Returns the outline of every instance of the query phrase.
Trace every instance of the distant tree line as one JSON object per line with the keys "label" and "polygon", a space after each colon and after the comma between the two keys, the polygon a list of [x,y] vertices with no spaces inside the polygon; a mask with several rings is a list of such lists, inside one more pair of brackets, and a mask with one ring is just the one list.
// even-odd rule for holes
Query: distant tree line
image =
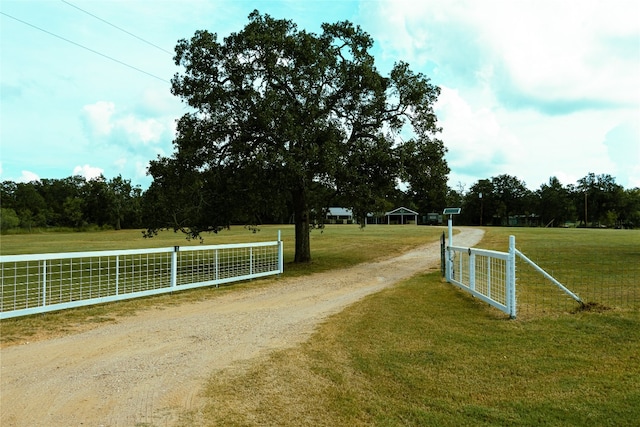
{"label": "distant tree line", "polygon": [[[535,191],[528,190],[524,182],[513,176],[505,175],[480,180],[473,184],[468,191],[450,189],[446,195],[436,194],[431,197],[422,197],[430,191],[398,190],[389,193],[385,205],[388,210],[401,206],[416,210],[423,216],[430,212],[442,213],[443,205],[461,207],[463,212],[456,219],[456,224],[492,226],[544,226],[555,227],[574,226],[631,228],[640,226],[640,188],[626,189],[615,183],[615,179],[608,174],[598,175],[590,173],[573,184],[563,186],[555,176]],[[131,229],[144,228],[149,217],[162,210],[154,192],[145,191],[120,176],[108,180],[102,176],[89,180],[78,175],[62,179],[47,179],[26,183],[5,181],[0,184],[0,224],[3,232],[12,229],[30,230],[54,227],[82,230],[93,229]],[[292,223],[293,209],[289,203],[261,219],[263,223]],[[236,223],[246,222],[246,218],[236,218]],[[342,205],[338,199],[332,201],[335,206]]]}
{"label": "distant tree line", "polygon": [[451,190],[447,201],[449,205],[462,207],[460,217],[455,221],[459,224],[472,225],[566,227],[564,226],[633,228],[640,226],[640,188],[626,189],[617,184],[611,175],[590,173],[573,184],[563,186],[555,176],[535,191],[528,190],[524,182],[513,176],[505,175],[479,180],[466,191]]}
{"label": "distant tree line", "polygon": [[5,181],[0,184],[0,223],[2,231],[18,228],[28,230],[55,227],[70,228],[80,230],[92,228],[114,229],[142,227],[142,212],[143,190],[138,186],[132,186],[131,181],[118,176],[108,181],[104,176],[89,180],[79,175],[61,179],[44,179],[27,183],[20,183]]}

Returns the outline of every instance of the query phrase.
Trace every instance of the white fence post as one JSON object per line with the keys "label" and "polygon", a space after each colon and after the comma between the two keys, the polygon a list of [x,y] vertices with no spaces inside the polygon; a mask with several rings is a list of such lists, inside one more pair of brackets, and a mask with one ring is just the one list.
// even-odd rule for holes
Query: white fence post
{"label": "white fence post", "polygon": [[471,290],[475,290],[475,285],[476,273],[475,275],[476,266],[475,264],[476,258],[475,254],[471,252],[471,249],[469,249],[469,286]]}
{"label": "white fence post", "polygon": [[179,246],[175,246],[173,251],[172,253],[170,284],[170,288],[175,288],[177,285],[177,274],[178,260],[178,256]]}
{"label": "white fence post", "polygon": [[490,257],[486,257],[486,263],[487,261],[486,267],[487,287],[487,296],[492,299],[491,294],[492,290],[491,288],[492,284],[491,273],[491,259]]}
{"label": "white fence post", "polygon": [[121,256],[117,255],[115,261],[115,295],[119,295],[119,275],[120,266],[119,262]]}
{"label": "white fence post", "polygon": [[217,248],[215,251],[215,274],[216,288],[220,287],[219,286],[219,277],[220,279],[219,272],[220,269],[219,264],[219,251]]}
{"label": "white fence post", "polygon": [[249,274],[252,275],[253,273],[253,247],[250,247],[249,250]]}
{"label": "white fence post", "polygon": [[509,253],[507,267],[507,305],[509,309],[509,316],[512,318],[516,318],[517,313],[516,304],[516,249],[515,236],[511,235],[509,238]]}
{"label": "white fence post", "polygon": [[281,238],[281,230],[278,230],[278,267],[280,274],[284,274],[284,265],[283,258],[284,260],[283,253],[283,242]]}
{"label": "white fence post", "polygon": [[446,271],[447,277],[445,278],[449,281],[453,278],[453,258],[454,250],[450,249],[453,244],[452,221],[452,217],[453,216],[449,215],[448,222],[448,242],[447,259],[446,263],[447,267]]}
{"label": "white fence post", "polygon": [[42,307],[46,306],[47,290],[47,262],[45,259],[42,264],[43,268],[42,275]]}

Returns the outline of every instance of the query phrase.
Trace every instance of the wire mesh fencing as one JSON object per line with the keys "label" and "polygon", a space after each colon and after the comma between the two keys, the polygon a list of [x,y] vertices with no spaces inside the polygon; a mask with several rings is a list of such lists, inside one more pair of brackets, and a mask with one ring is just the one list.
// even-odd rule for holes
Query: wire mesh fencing
{"label": "wire mesh fencing", "polygon": [[516,317],[515,290],[515,278],[513,274],[515,253],[514,241],[510,241],[510,253],[489,250],[451,246],[447,247],[448,257],[446,278],[449,282],[461,288],[512,317]]}
{"label": "wire mesh fencing", "polygon": [[635,248],[615,246],[596,240],[588,244],[569,246],[550,244],[530,249],[524,248],[520,250],[580,298],[583,304],[577,302],[547,279],[539,274],[523,261],[517,261],[517,298],[519,317],[534,317],[575,312],[581,310],[640,310],[640,241]]}
{"label": "wire mesh fencing", "polygon": [[220,245],[182,248],[176,247],[133,250],[4,256],[0,256],[0,319],[152,295],[205,286],[217,285],[282,273],[282,240],[272,242]]}
{"label": "wire mesh fencing", "polygon": [[494,284],[505,283],[505,285],[492,287],[489,303],[519,319],[523,319],[577,312],[581,310],[601,311],[614,310],[640,310],[640,232],[625,230],[534,230],[522,230],[514,254],[514,290],[515,300],[512,311],[505,310],[509,304],[508,293],[503,297],[497,291],[504,288],[506,293],[511,285],[510,278],[491,278],[494,274],[510,275],[508,269],[501,269],[501,256],[506,256],[507,252],[452,247],[449,281],[471,292],[475,296],[485,299],[489,292],[487,278]]}

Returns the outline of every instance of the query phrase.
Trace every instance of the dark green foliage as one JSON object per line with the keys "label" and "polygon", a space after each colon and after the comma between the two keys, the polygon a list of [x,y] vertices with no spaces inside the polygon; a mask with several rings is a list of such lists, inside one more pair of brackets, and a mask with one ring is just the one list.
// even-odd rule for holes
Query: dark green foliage
{"label": "dark green foliage", "polygon": [[116,229],[141,227],[141,209],[142,189],[132,186],[130,181],[119,176],[108,181],[102,176],[89,180],[79,176],[61,179],[47,179],[26,183],[2,182],[0,197],[2,207],[13,211],[19,219],[19,224],[7,228],[3,222],[3,231],[19,226],[29,231],[35,227],[68,227],[76,229],[84,229],[91,225]]}
{"label": "dark green foliage", "polygon": [[[174,76],[172,91],[194,109],[179,120],[174,155],[153,161],[149,169],[154,181],[148,193],[146,222],[149,236],[162,227],[182,230],[194,237],[205,231],[217,231],[234,222],[260,223],[266,218],[283,218],[290,212],[296,225],[296,262],[310,262],[309,230],[325,208],[338,201],[361,219],[368,213],[385,209],[399,179],[405,179],[416,194],[442,199],[446,191],[446,176],[449,170],[444,159],[444,145],[433,136],[439,131],[432,107],[440,91],[426,77],[412,72],[406,63],[397,63],[387,78],[379,73],[369,52],[374,42],[369,35],[349,22],[323,25],[321,34],[307,33],[288,20],[277,20],[254,11],[244,29],[219,41],[216,34],[198,30],[190,40],[181,40],[176,47],[175,64],[184,67],[184,74]],[[399,138],[400,132],[408,129],[416,138],[405,142]]]}
{"label": "dark green foliage", "polygon": [[571,193],[567,188],[563,187],[556,177],[551,177],[548,184],[542,184],[540,188],[537,192],[539,199],[539,213],[542,219],[542,224],[552,224],[561,225],[570,220],[575,218],[576,210],[571,201],[570,197]]}
{"label": "dark green foliage", "polygon": [[633,228],[640,226],[640,188],[626,189],[615,183],[615,179],[608,174],[598,175],[590,173],[586,176],[578,180],[576,185],[563,186],[556,177],[550,177],[548,184],[542,184],[539,190],[532,192],[525,187],[525,183],[515,177],[506,175],[480,180],[473,185],[467,194],[460,198],[450,197],[448,201],[451,206],[461,202],[463,208],[458,223],[470,225],[518,225],[563,227],[571,223],[579,226],[598,227]]}
{"label": "dark green foliage", "polygon": [[18,217],[16,213],[13,209],[0,208],[0,231],[4,232],[10,229],[18,227],[20,223],[20,219]]}

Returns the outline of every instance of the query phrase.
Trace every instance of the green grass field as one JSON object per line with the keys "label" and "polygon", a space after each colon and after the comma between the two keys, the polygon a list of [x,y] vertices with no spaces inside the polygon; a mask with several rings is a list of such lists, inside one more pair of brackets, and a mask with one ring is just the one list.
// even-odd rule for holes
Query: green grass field
{"label": "green grass field", "polygon": [[[423,274],[369,297],[326,320],[305,344],[275,353],[256,364],[245,365],[245,369],[212,374],[206,390],[209,403],[203,412],[184,412],[180,425],[273,426],[315,425],[320,426],[585,426],[635,426],[640,418],[640,311],[632,306],[619,305],[610,300],[605,309],[588,311],[558,310],[514,320],[441,280],[439,272]],[[640,287],[636,269],[640,262],[640,232],[631,230],[566,230],[489,228],[480,247],[506,251],[509,233],[516,235],[518,249],[563,280],[579,285],[585,276],[585,290],[620,281],[609,279],[612,269],[629,278],[627,287]],[[312,232],[313,263],[305,267],[286,265],[287,274],[298,275],[340,267],[397,253],[425,242],[437,240],[443,229],[428,227],[334,227]],[[3,343],[34,335],[73,333],[79,325],[100,322],[162,304],[179,304],[228,292],[243,286],[269,286],[269,279],[226,287],[214,291],[198,290],[0,322]],[[266,227],[255,236],[244,229],[210,239],[272,240],[277,228]],[[113,235],[77,236],[91,247],[115,244]],[[13,250],[28,252],[41,246],[36,235],[33,240],[14,241]],[[51,248],[83,246],[68,235],[46,245]],[[287,260],[292,260],[292,229],[282,228]],[[529,273],[522,271],[524,278],[519,275],[519,290],[527,285]],[[611,284],[606,291],[596,290],[593,298],[615,292]],[[8,253],[5,238],[15,236],[2,236],[2,254]],[[135,244],[124,237],[121,244]]]}
{"label": "green grass field", "polygon": [[[584,229],[492,228],[488,228],[483,243],[484,247],[504,251],[508,250],[508,235],[515,235],[517,248],[581,298],[591,309],[640,309],[640,230]],[[580,307],[575,302],[523,261],[517,261],[517,288],[519,312],[523,316],[545,315],[570,311]]]}
{"label": "green grass field", "polygon": [[315,229],[311,231],[311,247],[313,262],[300,268],[292,263],[294,255],[294,229],[292,225],[268,225],[262,227],[255,233],[241,226],[234,226],[217,234],[208,233],[203,235],[203,241],[195,240],[186,240],[183,234],[170,231],[160,232],[158,236],[148,239],[143,238],[141,230],[125,230],[81,233],[77,232],[50,232],[26,234],[0,235],[0,255],[110,250],[195,245],[210,245],[232,243],[276,241],[280,229],[285,251],[285,261],[290,267],[286,274],[307,274],[311,272],[343,267],[370,260],[395,254],[438,238],[445,228],[439,227],[397,226],[371,225],[361,229],[358,225],[327,225],[324,230]]}
{"label": "green grass field", "polygon": [[294,349],[278,352],[260,364],[248,366],[243,374],[218,373],[210,379],[207,392],[210,403],[203,414],[184,414],[183,425],[356,426],[635,426],[640,418],[640,317],[637,312],[582,313],[523,322],[508,320],[501,314],[440,280],[437,273],[415,277],[398,286],[367,298],[325,322],[308,342]]}
{"label": "green grass field", "polygon": [[[185,413],[183,424],[245,426],[249,425],[292,426],[304,425],[341,426],[635,426],[640,418],[640,316],[639,310],[613,308],[597,311],[554,311],[553,315],[528,317],[523,320],[507,320],[505,315],[444,282],[437,273],[417,276],[397,286],[374,295],[336,315],[322,325],[309,341],[294,349],[278,352],[259,365],[248,366],[242,375],[217,374],[210,380],[207,392],[211,403],[203,414]],[[640,235],[637,231],[593,230],[490,229],[480,247],[506,251],[509,234],[515,234],[522,252],[535,254],[542,264],[551,259],[569,264],[566,274],[600,276],[606,274],[593,268],[609,270],[617,261],[584,264],[574,261],[576,256],[594,257],[610,251],[630,253],[629,263],[640,265],[638,239]]]}

